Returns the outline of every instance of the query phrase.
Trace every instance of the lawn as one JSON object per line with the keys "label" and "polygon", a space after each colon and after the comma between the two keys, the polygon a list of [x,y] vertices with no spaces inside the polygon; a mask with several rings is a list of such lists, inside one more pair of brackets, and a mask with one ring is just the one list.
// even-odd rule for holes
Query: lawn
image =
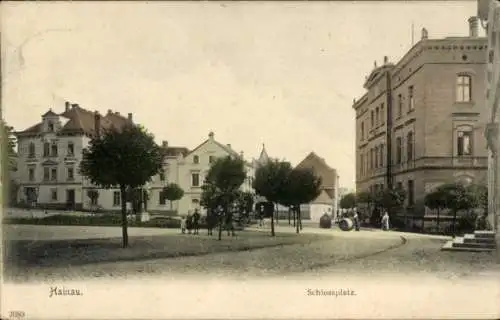
{"label": "lawn", "polygon": [[238,232],[235,237],[228,236],[225,232],[221,241],[217,240],[217,235],[211,236],[206,236],[206,230],[201,230],[201,235],[176,234],[142,237],[130,237],[130,247],[125,249],[121,248],[122,238],[40,241],[36,242],[28,241],[4,241],[4,252],[5,270],[29,267],[64,267],[103,262],[132,261],[163,258],[172,258],[184,256],[197,256],[215,253],[233,251],[246,251],[260,248],[273,247],[296,244],[307,244],[317,241],[329,239],[326,235],[278,233],[274,238],[267,233],[247,231]]}

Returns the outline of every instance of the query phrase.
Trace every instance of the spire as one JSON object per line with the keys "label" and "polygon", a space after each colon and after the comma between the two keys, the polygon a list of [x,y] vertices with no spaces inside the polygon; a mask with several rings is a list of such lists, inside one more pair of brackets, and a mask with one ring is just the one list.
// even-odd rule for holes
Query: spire
{"label": "spire", "polygon": [[267,153],[265,148],[265,144],[262,144],[262,150],[260,154],[259,159],[256,161],[261,165],[263,165],[269,162],[269,157]]}

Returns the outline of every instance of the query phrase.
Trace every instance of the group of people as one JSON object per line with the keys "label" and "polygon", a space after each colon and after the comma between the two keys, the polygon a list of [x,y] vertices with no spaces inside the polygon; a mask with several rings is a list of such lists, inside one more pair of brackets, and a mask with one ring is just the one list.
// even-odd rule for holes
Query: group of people
{"label": "group of people", "polygon": [[190,235],[192,230],[194,235],[199,233],[199,224],[201,216],[196,208],[193,214],[189,214],[185,217],[182,217],[181,224],[181,231],[183,234],[186,233],[186,229],[188,233]]}
{"label": "group of people", "polygon": [[[389,229],[389,224],[390,220],[389,219],[389,215],[387,211],[385,211],[381,219],[381,229],[384,231],[388,231]],[[355,231],[360,231],[360,220],[358,212],[355,211],[352,217],[352,219]]]}

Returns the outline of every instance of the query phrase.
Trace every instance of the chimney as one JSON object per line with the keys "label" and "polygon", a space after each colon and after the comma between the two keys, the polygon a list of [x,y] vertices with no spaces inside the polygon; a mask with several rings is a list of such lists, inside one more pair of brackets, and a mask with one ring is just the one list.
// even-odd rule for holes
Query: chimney
{"label": "chimney", "polygon": [[162,142],[162,147],[164,148],[168,148],[168,141],[164,140]]}
{"label": "chimney", "polygon": [[377,68],[377,63],[378,62],[374,61],[374,68]]}
{"label": "chimney", "polygon": [[74,104],[73,103],[72,108],[77,108],[80,106],[78,104]]}
{"label": "chimney", "polygon": [[227,147],[230,148],[231,148],[231,144],[227,144]]}
{"label": "chimney", "polygon": [[95,111],[94,114],[94,128],[97,135],[99,135],[101,130],[101,116],[98,111]]}
{"label": "chimney", "polygon": [[112,114],[113,113],[111,109],[107,109],[109,110],[107,111],[108,115]]}
{"label": "chimney", "polygon": [[421,40],[424,40],[428,39],[428,32],[426,28],[422,28],[421,33]]}
{"label": "chimney", "polygon": [[119,116],[121,114],[119,112],[115,112],[115,114]]}
{"label": "chimney", "polygon": [[133,121],[133,117],[132,113],[128,113],[128,119],[131,123]]}
{"label": "chimney", "polygon": [[475,16],[473,16],[468,19],[469,25],[469,37],[474,37],[474,38],[478,37],[478,18]]}
{"label": "chimney", "polygon": [[213,140],[214,138],[214,134],[212,131],[208,133],[210,134],[208,135],[209,139]]}
{"label": "chimney", "polygon": [[388,56],[384,56],[384,65],[388,63]]}
{"label": "chimney", "polygon": [[68,112],[70,110],[70,106],[71,106],[70,102],[66,101],[65,104],[65,112]]}
{"label": "chimney", "polygon": [[243,158],[244,158],[244,152],[242,151],[240,151],[240,157]]}

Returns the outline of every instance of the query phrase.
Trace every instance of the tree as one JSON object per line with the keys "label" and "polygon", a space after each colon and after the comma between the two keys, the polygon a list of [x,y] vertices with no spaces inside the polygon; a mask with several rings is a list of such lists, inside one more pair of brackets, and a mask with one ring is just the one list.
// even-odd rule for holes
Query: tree
{"label": "tree", "polygon": [[[381,209],[385,209],[390,216],[395,212],[403,207],[406,196],[404,189],[395,189],[385,188],[373,194],[373,202],[375,206]],[[405,212],[404,222],[406,226],[406,210]],[[372,224],[375,224],[375,219],[372,219]]]}
{"label": "tree", "polygon": [[[257,169],[255,174],[255,178],[253,182],[253,187],[258,195],[266,198],[270,202],[275,203],[289,204],[285,193],[290,175],[292,171],[292,165],[288,162],[276,160],[272,160]],[[274,213],[271,216],[271,236],[275,237],[274,218]]]}
{"label": "tree", "polygon": [[482,210],[487,213],[488,211],[488,189],[486,185],[480,184],[473,184],[467,187],[467,191],[471,196],[473,201],[472,206],[474,208],[478,208]]}
{"label": "tree", "polygon": [[300,169],[294,168],[289,174],[283,192],[283,198],[286,198],[285,202],[292,204],[296,210],[297,214],[296,232],[299,233],[299,229],[302,225],[301,220],[301,210],[300,206],[303,204],[309,203],[318,197],[321,192],[321,178],[315,175],[311,169],[302,168]]}
{"label": "tree", "polygon": [[436,188],[436,189],[429,193],[425,195],[424,199],[424,203],[429,209],[438,211],[437,212],[437,229],[439,233],[440,227],[440,214],[442,210],[446,208],[446,201],[444,193],[442,188]]}
{"label": "tree", "polygon": [[254,203],[254,197],[253,193],[249,192],[240,192],[239,195],[237,202],[238,202],[238,209],[240,214],[239,216],[239,220],[240,224],[244,224],[249,219],[250,213],[253,209]]}
{"label": "tree", "polygon": [[93,205],[98,203],[97,202],[99,197],[99,192],[95,189],[91,189],[87,191],[87,197],[91,200],[91,204]]}
{"label": "tree", "polygon": [[215,209],[220,207],[221,211],[218,215],[219,235],[218,239],[221,240],[223,223],[232,223],[233,214],[232,207],[236,202],[240,196],[240,188],[246,178],[246,173],[243,160],[239,158],[232,158],[228,156],[223,158],[218,158],[211,166],[208,172],[202,187],[202,205],[208,209],[215,211]]}
{"label": "tree", "polygon": [[350,193],[345,195],[344,195],[339,202],[340,208],[345,209],[354,209],[356,206],[356,194],[354,193]]}
{"label": "tree", "polygon": [[473,194],[470,189],[459,183],[451,183],[449,184],[445,184],[438,187],[438,192],[442,194],[443,199],[447,208],[451,210],[453,214],[452,231],[454,237],[456,234],[456,227],[457,215],[458,211],[463,210],[469,210],[474,207],[475,203],[475,199]]}
{"label": "tree", "polygon": [[162,191],[165,198],[170,201],[170,207],[172,211],[173,209],[173,201],[176,201],[181,199],[184,195],[184,191],[178,184],[174,183],[171,183],[164,187]]}
{"label": "tree", "polygon": [[151,180],[151,177],[161,172],[163,162],[164,154],[161,148],[155,143],[153,135],[147,132],[143,127],[135,125],[126,125],[120,129],[104,130],[101,136],[96,136],[92,138],[88,147],[83,150],[83,156],[80,165],[80,170],[81,174],[88,178],[93,184],[108,189],[119,187],[121,194],[123,248],[128,246],[127,219],[126,211],[127,193],[127,189],[135,189],[142,186],[147,182]]}

